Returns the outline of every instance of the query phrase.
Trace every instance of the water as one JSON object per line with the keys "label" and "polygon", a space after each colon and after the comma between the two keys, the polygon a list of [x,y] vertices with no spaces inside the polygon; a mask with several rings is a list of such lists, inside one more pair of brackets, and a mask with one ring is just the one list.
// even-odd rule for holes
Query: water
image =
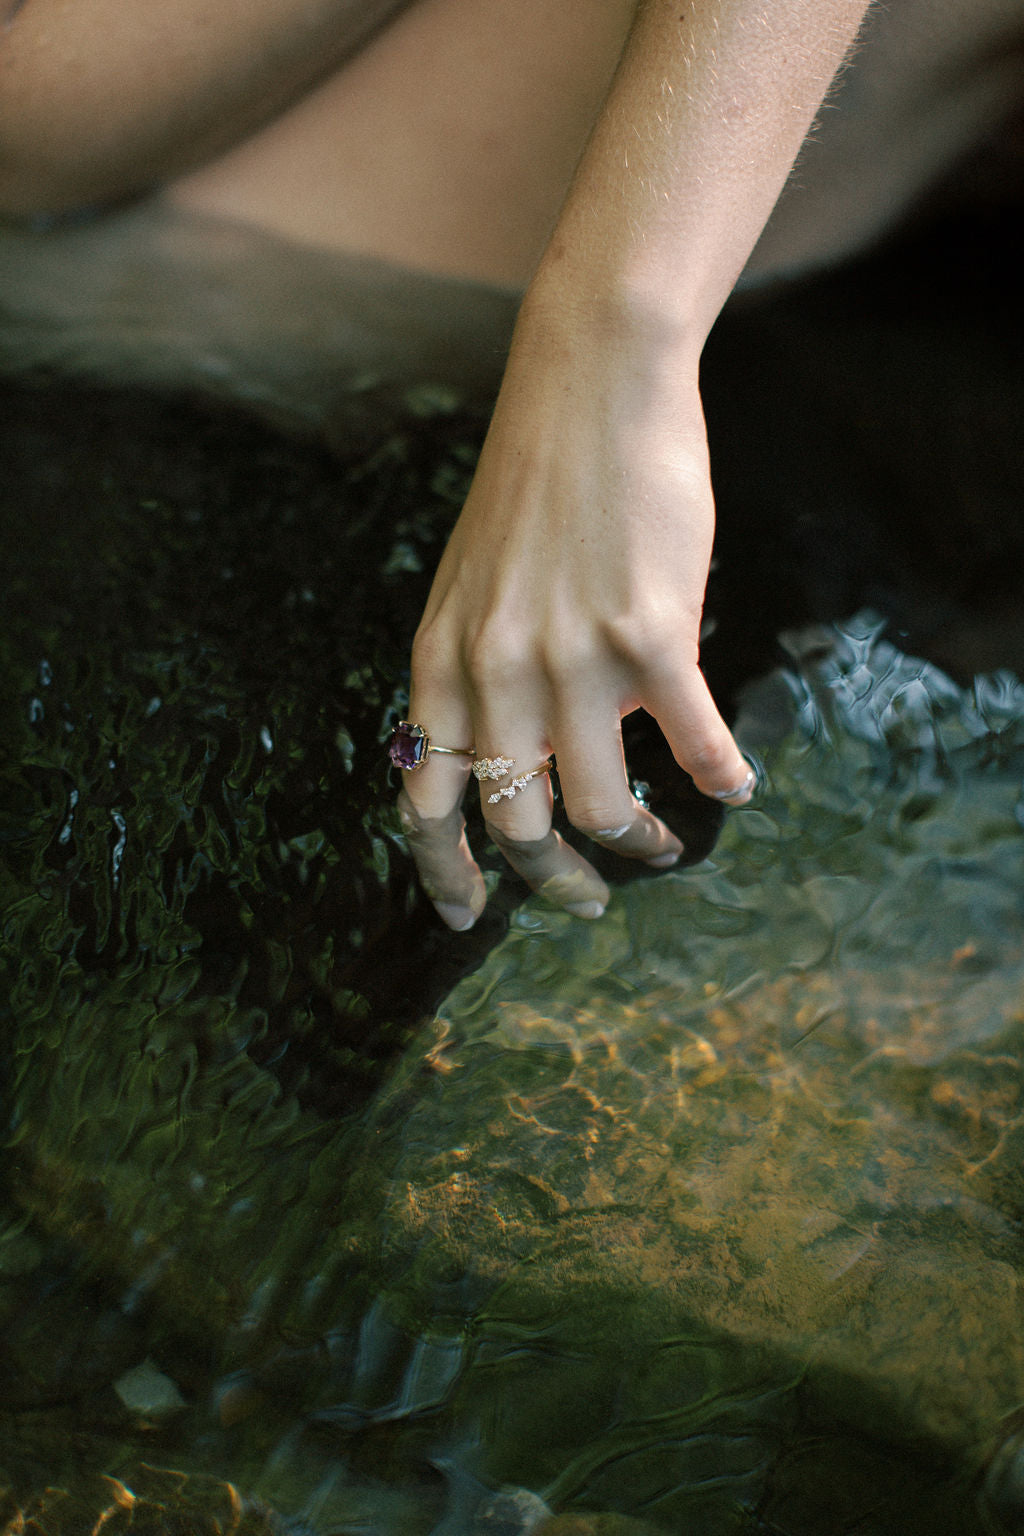
{"label": "water", "polygon": [[[417,895],[393,815],[379,747],[401,698],[406,649],[438,551],[470,476],[482,421],[473,411],[403,416],[367,451],[337,461],[243,421],[162,399],[49,387],[5,392],[5,616],[0,677],[5,997],[0,1293],[5,1389],[0,1421],[0,1518],[10,1530],[279,1530],[473,1536],[480,1532],[653,1533],[995,1532],[1019,1529],[1024,1339],[1020,1318],[1021,933],[1022,687],[1008,670],[956,682],[871,609],[809,631],[810,600],[787,601],[786,667],[763,641],[718,669],[765,779],[755,806],[722,817],[680,788],[649,732],[630,731],[630,765],[687,836],[693,864],[659,878],[620,879],[604,921],[585,926],[528,899],[488,861],[492,908],[469,940],[442,933]],[[931,612],[962,614],[962,589],[931,589]],[[746,633],[780,627],[770,601]],[[719,641],[739,622],[723,597]]]}

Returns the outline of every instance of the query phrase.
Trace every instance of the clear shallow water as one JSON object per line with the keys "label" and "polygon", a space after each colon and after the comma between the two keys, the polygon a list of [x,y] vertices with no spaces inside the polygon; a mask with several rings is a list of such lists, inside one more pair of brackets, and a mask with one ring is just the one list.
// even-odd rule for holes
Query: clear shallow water
{"label": "clear shallow water", "polygon": [[[642,722],[628,724],[629,764],[688,842],[691,868],[623,883],[597,928],[551,914],[500,876],[480,929],[455,939],[425,911],[397,837],[379,751],[439,545],[465,490],[482,422],[428,391],[400,421],[367,356],[402,374],[452,348],[450,305],[423,291],[403,310],[380,272],[315,271],[214,230],[197,333],[195,284],[174,223],[136,228],[133,214],[65,240],[0,244],[0,363],[221,389],[292,423],[319,424],[326,399],[360,392],[360,450],[342,459],[155,397],[55,388],[0,391],[3,618],[0,652],[4,1144],[0,1164],[0,1529],[66,1530],[523,1533],[550,1508],[549,1536],[1002,1532],[1021,1529],[1020,687],[996,667],[1018,657],[1019,234],[923,241],[891,264],[824,283],[719,329],[703,380],[723,512],[707,662],[767,775],[757,805],[727,818],[689,793]],[[508,297],[479,295],[456,342],[469,371],[498,357]],[[854,613],[867,600],[888,615],[810,633],[803,620]],[[965,683],[912,659],[908,628]],[[339,274],[359,302],[338,308]]]}
{"label": "clear shallow water", "polygon": [[[129,443],[120,406],[97,397],[67,434],[8,568],[2,679],[5,1136],[0,1291],[6,1388],[0,1427],[4,1520],[28,1510],[42,1531],[132,1527],[467,1533],[527,1528],[543,1499],[554,1531],[818,1532],[1013,1529],[1015,1415],[1024,1385],[1020,1268],[1022,694],[1006,673],[966,689],[894,648],[870,616],[792,645],[793,667],[744,693],[740,727],[766,767],[758,803],[717,825],[678,805],[701,863],[658,879],[624,883],[596,928],[553,914],[502,882],[489,923],[469,946],[438,931],[421,908],[394,830],[378,754],[425,580],[472,463],[475,422],[413,423],[388,438],[372,465],[331,467],[249,428],[152,404]],[[671,788],[639,741],[632,751],[663,803]],[[17,443],[33,457],[32,407],[21,402]],[[503,1527],[495,1490],[521,1489]],[[380,545],[382,505],[395,537]]]}

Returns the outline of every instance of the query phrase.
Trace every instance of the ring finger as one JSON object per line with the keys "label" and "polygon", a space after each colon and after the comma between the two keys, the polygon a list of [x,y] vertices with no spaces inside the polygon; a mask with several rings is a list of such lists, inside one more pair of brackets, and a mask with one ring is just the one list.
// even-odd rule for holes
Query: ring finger
{"label": "ring finger", "polygon": [[683,845],[661,820],[642,807],[630,790],[622,745],[621,720],[616,709],[593,712],[572,708],[564,717],[559,728],[559,777],[568,817],[575,827],[596,842],[628,858],[639,859],[659,869],[675,864],[683,851]]}
{"label": "ring finger", "polygon": [[602,915],[609,897],[608,887],[589,863],[563,840],[552,827],[553,798],[549,774],[553,762],[546,750],[547,743],[526,735],[510,721],[503,726],[490,721],[478,731],[478,740],[487,746],[473,766],[480,783],[482,810],[491,838],[510,864],[533,889],[553,903],[585,919]]}

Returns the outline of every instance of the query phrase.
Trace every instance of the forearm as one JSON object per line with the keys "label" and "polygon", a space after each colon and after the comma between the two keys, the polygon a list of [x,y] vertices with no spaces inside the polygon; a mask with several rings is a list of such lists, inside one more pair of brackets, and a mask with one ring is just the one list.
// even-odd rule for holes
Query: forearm
{"label": "forearm", "polygon": [[643,0],[608,98],[532,287],[535,299],[567,303],[595,320],[679,335],[681,347],[698,351],[761,232],[830,84],[852,44],[867,8],[866,0]]}

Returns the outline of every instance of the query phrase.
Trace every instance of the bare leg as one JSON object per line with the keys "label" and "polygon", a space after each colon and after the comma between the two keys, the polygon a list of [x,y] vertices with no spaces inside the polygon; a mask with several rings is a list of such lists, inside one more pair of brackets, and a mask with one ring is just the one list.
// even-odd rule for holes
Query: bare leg
{"label": "bare leg", "polygon": [[[190,11],[220,19],[192,64],[203,73],[202,101],[224,103],[226,79],[235,82],[238,110],[247,110],[233,53],[250,54],[255,20],[295,30],[296,15],[329,14],[348,60],[247,140],[214,124],[237,148],[218,152],[156,199],[52,234],[0,224],[0,371],[44,367],[235,394],[284,419],[316,424],[374,378],[385,386],[439,381],[492,389],[501,372],[515,294],[408,277],[402,266],[518,287],[526,280],[550,227],[633,13],[631,0],[416,0],[261,0],[210,13],[205,0],[166,0],[163,18]],[[845,254],[888,228],[912,199],[1008,110],[1018,91],[1024,17],[1018,0],[896,0],[874,12],[852,68],[805,150],[747,272],[772,277]],[[73,31],[121,0],[26,0],[0,37],[0,214],[47,210],[46,187],[81,197],[122,195],[163,170],[203,160],[190,135],[196,108],[187,77],[174,76],[156,96],[115,84],[152,73],[154,40],[113,26],[96,59],[80,37],[80,70],[68,71],[68,37],[51,55],[18,30],[56,5]],[[27,180],[34,198],[4,200],[19,143],[23,167],[42,165],[55,145],[32,137],[32,120],[42,136],[61,132],[82,143],[84,162]],[[146,111],[157,102],[164,147],[139,158],[153,137]],[[369,19],[392,21],[358,50]],[[250,84],[272,67],[265,51]]]}
{"label": "bare leg", "polygon": [[[175,0],[125,11],[119,0],[0,0],[0,212],[17,216],[109,201],[161,183],[171,204],[250,223],[307,245],[383,258],[399,265],[519,287],[531,274],[609,81],[635,8],[635,0],[332,0],[261,0],[210,8],[205,0]],[[847,252],[882,230],[962,151],[1020,99],[1024,15],[1018,0],[895,0],[871,13],[856,60],[809,143],[751,265],[760,274],[796,269]]]}
{"label": "bare leg", "polygon": [[527,280],[549,234],[621,51],[636,3],[632,0],[418,0],[351,61],[296,106],[237,148],[174,184],[167,195],[178,205],[248,221],[304,243],[374,255],[404,266],[518,286]]}
{"label": "bare leg", "polygon": [[127,7],[119,0],[0,0],[0,214],[17,217],[105,203],[132,195],[215,156],[281,112],[352,55],[409,0],[248,0],[211,6],[207,0],[169,0]]}

